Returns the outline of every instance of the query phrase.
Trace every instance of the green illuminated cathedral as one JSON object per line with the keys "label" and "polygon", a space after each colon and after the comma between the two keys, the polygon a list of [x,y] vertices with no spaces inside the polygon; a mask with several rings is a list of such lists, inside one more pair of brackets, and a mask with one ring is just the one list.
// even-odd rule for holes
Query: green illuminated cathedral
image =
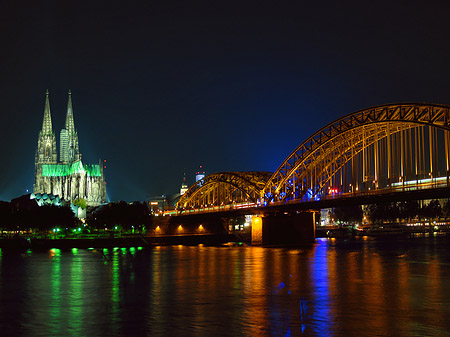
{"label": "green illuminated cathedral", "polygon": [[85,199],[88,206],[96,206],[106,202],[106,187],[101,162],[98,164],[83,164],[81,160],[81,155],[79,151],[78,136],[74,125],[71,92],[69,93],[65,128],[60,131],[60,147],[59,162],[57,159],[57,153],[56,138],[52,126],[48,90],[46,96],[42,128],[39,133],[38,142],[35,158],[35,178],[33,192],[35,195],[39,194],[56,195],[62,199],[68,201],[73,201],[77,199]]}

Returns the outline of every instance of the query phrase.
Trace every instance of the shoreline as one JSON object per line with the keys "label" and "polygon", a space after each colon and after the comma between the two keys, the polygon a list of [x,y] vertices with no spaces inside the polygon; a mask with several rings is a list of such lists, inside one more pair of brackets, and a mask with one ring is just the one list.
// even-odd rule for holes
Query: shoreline
{"label": "shoreline", "polygon": [[201,244],[210,245],[220,245],[229,242],[247,242],[246,238],[238,237],[232,234],[204,234],[200,235],[168,236],[144,236],[130,237],[100,238],[27,238],[23,237],[9,238],[4,238],[0,239],[0,248],[7,250],[48,250],[54,248],[61,249],[82,248],[80,249],[97,248],[132,247],[145,247],[175,245],[197,245]]}

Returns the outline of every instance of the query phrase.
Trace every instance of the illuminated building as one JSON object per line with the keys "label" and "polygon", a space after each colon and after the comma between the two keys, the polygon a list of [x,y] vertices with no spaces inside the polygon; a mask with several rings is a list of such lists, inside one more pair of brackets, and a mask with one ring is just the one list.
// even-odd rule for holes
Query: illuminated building
{"label": "illuminated building", "polygon": [[200,169],[199,170],[196,174],[196,182],[197,182],[205,177],[205,173],[202,167],[202,165],[200,165]]}
{"label": "illuminated building", "polygon": [[52,127],[48,90],[46,96],[42,128],[38,137],[38,144],[35,157],[35,177],[33,191],[34,195],[41,194],[54,195],[66,201],[73,201],[77,199],[85,199],[88,206],[95,206],[106,202],[106,187],[101,163],[97,164],[83,164],[81,160],[81,155],[79,151],[78,138],[74,124],[71,95],[69,90],[69,96],[65,127],[60,134],[60,159],[58,163],[57,158],[57,151],[55,134]]}
{"label": "illuminated building", "polygon": [[188,186],[186,182],[186,175],[184,172],[184,175],[182,183],[180,190],[180,195],[182,195],[188,190]]}

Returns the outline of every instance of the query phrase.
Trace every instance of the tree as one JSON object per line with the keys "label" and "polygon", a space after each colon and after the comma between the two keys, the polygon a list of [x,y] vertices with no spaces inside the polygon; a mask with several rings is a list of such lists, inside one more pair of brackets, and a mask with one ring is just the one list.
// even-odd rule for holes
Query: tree
{"label": "tree", "polygon": [[83,209],[86,209],[87,205],[87,203],[85,199],[81,198],[80,198],[78,199],[77,199],[73,201],[73,205],[77,206]]}
{"label": "tree", "polygon": [[367,208],[367,215],[370,220],[373,224],[379,223],[386,219],[387,213],[387,209],[386,204],[369,204]]}
{"label": "tree", "polygon": [[419,205],[417,201],[415,200],[409,200],[411,201],[406,201],[399,203],[399,217],[402,219],[409,221],[413,218],[417,217],[419,215],[420,211]]}
{"label": "tree", "polygon": [[352,223],[356,222],[360,223],[362,221],[363,215],[362,207],[358,205],[353,205],[349,206],[339,207],[334,208],[334,216],[336,220],[341,221],[345,223]]}
{"label": "tree", "polygon": [[15,226],[13,219],[12,207],[10,203],[8,202],[0,201],[0,228],[8,230],[12,230],[16,227]]}
{"label": "tree", "polygon": [[120,226],[123,230],[129,230],[133,228],[146,225],[151,224],[151,217],[148,209],[145,203],[137,202],[130,204],[123,201],[113,202],[99,207],[91,211],[88,215],[88,224],[96,228],[100,228]]}
{"label": "tree", "polygon": [[442,215],[443,215],[448,218],[449,216],[450,218],[450,199],[448,199],[444,204],[442,210]]}
{"label": "tree", "polygon": [[438,200],[431,200],[428,205],[421,208],[421,215],[425,217],[425,218],[434,219],[438,218],[442,213],[442,209],[440,204]]}
{"label": "tree", "polygon": [[71,228],[75,226],[77,222],[77,220],[74,214],[68,206],[41,206],[34,212],[32,212],[33,220],[32,224],[33,224],[35,228],[42,230],[48,230],[55,227],[64,227]]}

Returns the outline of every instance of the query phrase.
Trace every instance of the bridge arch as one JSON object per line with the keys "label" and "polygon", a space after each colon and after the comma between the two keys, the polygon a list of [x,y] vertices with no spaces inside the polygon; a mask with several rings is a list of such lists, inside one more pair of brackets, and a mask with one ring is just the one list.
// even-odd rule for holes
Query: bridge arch
{"label": "bridge arch", "polygon": [[[408,103],[400,103],[377,106],[351,113],[325,126],[303,142],[288,156],[271,177],[261,192],[261,201],[270,202],[305,201],[312,198],[323,197],[329,194],[376,190],[394,186],[405,188],[405,184],[412,179],[418,182],[444,175],[448,178],[450,166],[449,154],[450,106],[438,104]],[[429,153],[425,154],[424,147],[429,147]]]}
{"label": "bridge arch", "polygon": [[248,203],[256,203],[259,199],[262,190],[271,176],[273,172],[222,172],[208,175],[190,187],[188,191],[183,194],[179,200],[176,207],[178,211],[182,212],[189,209],[196,208],[220,206],[224,205]]}

